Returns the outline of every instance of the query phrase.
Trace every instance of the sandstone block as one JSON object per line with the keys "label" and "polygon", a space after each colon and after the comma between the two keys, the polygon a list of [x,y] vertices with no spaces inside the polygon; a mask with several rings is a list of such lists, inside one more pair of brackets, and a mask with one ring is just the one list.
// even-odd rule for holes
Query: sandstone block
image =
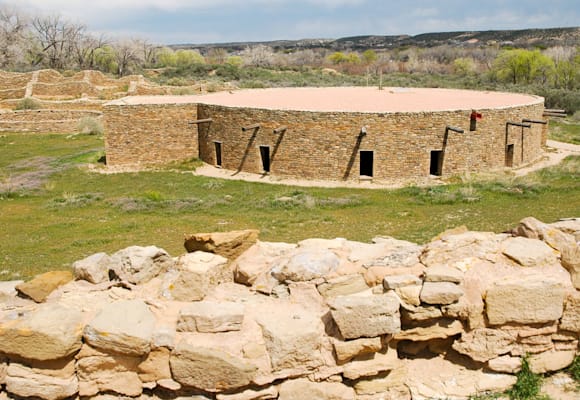
{"label": "sandstone block", "polygon": [[85,327],[84,334],[85,341],[94,347],[111,352],[129,355],[138,356],[146,354],[150,351],[150,345],[153,331],[155,324],[155,318],[145,303],[140,300],[123,300],[109,304]]}
{"label": "sandstone block", "polygon": [[73,354],[81,348],[82,327],[82,315],[79,311],[58,305],[43,305],[37,309],[15,320],[8,320],[0,323],[0,353],[14,355],[33,360],[54,360],[66,357]]}
{"label": "sandstone block", "polygon": [[418,285],[399,287],[394,290],[399,297],[403,303],[405,303],[409,305],[418,306],[421,304],[420,295],[422,288],[422,284]]}
{"label": "sandstone block", "polygon": [[288,259],[282,260],[272,267],[272,275],[281,282],[288,281],[299,282],[304,281],[308,281],[324,277],[330,273],[337,270],[341,261],[336,254],[330,250],[325,249],[307,248],[297,248]]}
{"label": "sandstone block", "polygon": [[147,282],[164,272],[173,267],[174,261],[166,251],[154,246],[140,247],[142,246],[130,246],[111,255],[110,259],[109,270],[113,272],[119,279],[135,284],[142,284]]}
{"label": "sandstone block", "polygon": [[261,327],[267,350],[269,354],[273,371],[280,371],[285,369],[317,367],[322,364],[321,353],[323,326],[320,318],[306,310],[289,309],[281,305],[278,313],[265,312],[258,315],[256,321]]}
{"label": "sandstone block", "polygon": [[565,290],[558,281],[545,277],[533,276],[519,276],[509,277],[502,281],[496,282],[488,289],[485,299],[487,317],[491,325],[501,325],[510,322],[525,324],[545,323],[558,320],[562,317]]}
{"label": "sandstone block", "polygon": [[387,347],[379,352],[360,356],[343,365],[343,377],[351,380],[378,375],[378,374],[397,369],[401,364],[398,358],[396,349],[391,347]]}
{"label": "sandstone block", "polygon": [[202,252],[194,252],[182,256],[178,259],[176,267],[178,271],[176,276],[167,283],[163,295],[168,298],[179,301],[198,301],[203,299],[211,289],[224,282],[230,282],[233,278],[233,273],[229,270],[227,259],[218,255]]}
{"label": "sandstone block", "polygon": [[432,319],[436,319],[442,317],[442,313],[440,307],[430,306],[417,307],[406,305],[401,308],[401,318],[404,324],[409,323],[421,321],[426,321]]}
{"label": "sandstone block", "polygon": [[405,385],[408,371],[407,367],[404,365],[403,365],[391,371],[386,372],[367,378],[362,378],[354,383],[354,388],[357,395],[389,394],[388,399],[397,398],[396,394],[388,393],[394,389],[398,391],[402,391],[402,395],[407,395],[406,399],[411,397]]}
{"label": "sandstone block", "polygon": [[514,374],[520,371],[521,367],[521,357],[513,357],[508,355],[504,355],[490,360],[488,361],[487,365],[489,369],[495,372],[504,373]]}
{"label": "sandstone block", "polygon": [[255,245],[251,247],[234,261],[233,266],[235,277],[235,282],[251,286],[257,281],[259,277],[265,274],[270,275],[270,270],[272,265],[276,259],[296,248],[296,244],[260,242],[259,240]]}
{"label": "sandstone block", "polygon": [[563,267],[567,269],[570,274],[573,286],[578,290],[580,290],[580,245],[578,244],[564,248],[561,254],[561,262]]}
{"label": "sandstone block", "polygon": [[170,364],[173,378],[182,385],[192,387],[210,392],[220,392],[233,389],[241,388],[249,385],[256,375],[257,367],[242,359],[217,349],[211,349],[198,347],[182,340],[173,351],[170,358]]}
{"label": "sandstone block", "polygon": [[213,253],[233,261],[257,242],[259,234],[259,230],[243,230],[239,231],[206,233],[201,233],[190,235],[186,235],[184,245],[187,251],[191,253],[198,251]]}
{"label": "sandstone block", "polygon": [[461,338],[455,341],[452,347],[460,353],[468,356],[474,360],[480,362],[485,362],[498,357],[498,356],[509,353],[512,349],[515,341],[514,337],[508,333],[500,330],[485,328],[479,328],[467,333],[462,334]]}
{"label": "sandstone block", "polygon": [[319,285],[317,288],[321,295],[326,298],[331,298],[343,295],[349,295],[365,291],[369,288],[362,274],[352,274],[330,279]]}
{"label": "sandstone block", "polygon": [[395,333],[400,331],[399,301],[395,296],[389,294],[360,296],[354,295],[337,297],[330,302],[331,314],[343,337],[347,339],[354,339],[364,337],[374,337],[382,335]]}
{"label": "sandstone block", "polygon": [[154,382],[165,379],[171,379],[171,373],[169,365],[170,352],[169,349],[163,347],[152,350],[142,362],[138,365],[137,370],[139,377],[142,382]]}
{"label": "sandstone block", "polygon": [[4,301],[10,298],[12,298],[16,297],[18,293],[15,287],[25,282],[21,280],[16,280],[18,281],[1,281],[0,284],[0,301]]}
{"label": "sandstone block", "polygon": [[341,383],[335,382],[312,382],[306,379],[298,379],[296,380],[290,380],[283,382],[280,386],[279,400],[304,400],[306,393],[308,398],[322,400],[355,400],[355,393],[353,389]]}
{"label": "sandstone block", "polygon": [[53,271],[38,275],[31,280],[20,284],[16,286],[16,290],[26,296],[38,303],[42,302],[55,290],[59,287],[73,280],[73,274],[69,271]]}
{"label": "sandstone block", "polygon": [[428,304],[438,304],[445,305],[457,302],[464,293],[462,289],[456,284],[448,282],[424,282],[420,297],[421,301]]}
{"label": "sandstone block", "polygon": [[366,338],[347,341],[342,341],[336,340],[333,342],[336,356],[338,361],[343,362],[364,354],[371,354],[379,351],[382,347],[381,337],[377,337],[375,338]]}
{"label": "sandstone block", "polygon": [[395,289],[403,287],[420,285],[422,284],[422,280],[416,276],[408,274],[402,275],[393,275],[384,277],[383,282],[383,287],[388,290]]}
{"label": "sandstone block", "polygon": [[562,330],[578,333],[580,333],[580,292],[577,291],[567,296],[565,305],[559,328]]}
{"label": "sandstone block", "polygon": [[567,351],[550,351],[544,352],[530,356],[529,363],[531,371],[538,374],[556,371],[563,369],[571,365],[576,354],[576,350],[571,350]]}
{"label": "sandstone block", "polygon": [[255,389],[247,389],[241,392],[233,394],[217,394],[217,400],[264,400],[277,399],[279,394],[278,390],[276,386],[271,386],[266,388],[254,390]]}
{"label": "sandstone block", "polygon": [[74,278],[78,280],[85,280],[94,284],[102,283],[109,280],[108,272],[111,261],[110,257],[105,253],[96,253],[84,259],[74,262],[72,266]]}
{"label": "sandstone block", "polygon": [[461,321],[441,319],[432,325],[424,327],[416,327],[411,329],[407,329],[395,334],[392,339],[396,340],[425,341],[436,339],[443,339],[463,333],[464,329]]}
{"label": "sandstone block", "polygon": [[73,369],[71,374],[67,377],[60,377],[43,374],[36,370],[17,363],[12,363],[8,366],[6,380],[6,391],[11,394],[21,397],[34,397],[49,400],[58,400],[68,398],[75,395],[78,391],[78,381]]}
{"label": "sandstone block", "polygon": [[443,282],[462,283],[464,278],[464,272],[456,268],[442,265],[437,265],[425,269],[425,281],[430,282]]}
{"label": "sandstone block", "polygon": [[562,252],[567,247],[575,245],[575,241],[573,236],[553,226],[544,223],[532,217],[523,218],[513,232],[516,236],[520,236],[532,239],[538,239],[543,241],[557,251]]}
{"label": "sandstone block", "polygon": [[241,304],[230,302],[199,301],[191,304],[181,309],[177,325],[177,331],[214,333],[218,332],[239,331],[241,328],[244,315],[244,306]]}
{"label": "sandstone block", "polygon": [[530,239],[522,237],[507,238],[502,244],[501,250],[504,255],[513,260],[524,267],[532,267],[537,266],[552,265],[558,262],[557,258],[557,254],[552,248],[542,241],[535,239]]}

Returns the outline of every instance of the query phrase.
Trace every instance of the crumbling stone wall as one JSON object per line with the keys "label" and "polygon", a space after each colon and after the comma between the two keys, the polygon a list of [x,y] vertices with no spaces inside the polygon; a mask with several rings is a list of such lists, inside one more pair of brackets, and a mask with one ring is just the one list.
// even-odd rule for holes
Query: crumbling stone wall
{"label": "crumbling stone wall", "polygon": [[198,250],[174,258],[158,247],[129,247],[111,255],[99,253],[73,263],[75,282],[70,271],[47,273],[27,282],[9,282],[0,288],[0,380],[0,389],[9,396],[34,397],[50,400],[106,394],[136,398],[195,396],[199,399],[291,399],[304,398],[357,400],[454,398],[463,399],[489,391],[502,391],[513,385],[525,354],[535,374],[567,368],[578,353],[580,329],[580,218],[545,224],[533,218],[526,218],[510,233],[471,232],[461,228],[442,233],[424,246],[381,236],[366,244],[342,239],[307,239],[296,244],[260,242],[255,231],[190,235],[185,246]]}
{"label": "crumbling stone wall", "polygon": [[102,112],[86,110],[55,110],[42,109],[38,110],[26,110],[0,113],[0,132],[24,132],[47,133],[79,133],[79,121],[84,117],[91,117],[100,120],[102,116]]}

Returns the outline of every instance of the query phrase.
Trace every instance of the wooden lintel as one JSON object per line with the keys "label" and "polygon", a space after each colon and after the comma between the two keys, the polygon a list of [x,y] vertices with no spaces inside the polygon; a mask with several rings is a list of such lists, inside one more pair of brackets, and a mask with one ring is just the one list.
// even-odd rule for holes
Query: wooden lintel
{"label": "wooden lintel", "polygon": [[202,119],[191,121],[188,123],[191,125],[196,124],[209,123],[213,122],[213,119],[211,118],[205,118],[207,119]]}
{"label": "wooden lintel", "polygon": [[260,128],[260,124],[255,124],[247,126],[241,128],[242,130],[243,131],[256,130]]}
{"label": "wooden lintel", "polygon": [[531,124],[527,123],[523,123],[508,121],[507,123],[506,121],[506,126],[513,125],[511,126],[516,126],[526,128],[531,128]]}
{"label": "wooden lintel", "polygon": [[463,129],[451,126],[447,126],[446,129],[447,130],[448,130],[458,133],[464,133],[464,131]]}
{"label": "wooden lintel", "polygon": [[566,111],[567,110],[559,109],[544,109],[544,112],[557,113],[564,113],[565,115]]}
{"label": "wooden lintel", "polygon": [[568,115],[559,113],[544,112],[543,115],[544,116],[551,117],[564,118]]}
{"label": "wooden lintel", "polygon": [[289,128],[286,126],[282,126],[280,127],[279,127],[273,130],[274,135],[275,134],[278,134],[286,131]]}

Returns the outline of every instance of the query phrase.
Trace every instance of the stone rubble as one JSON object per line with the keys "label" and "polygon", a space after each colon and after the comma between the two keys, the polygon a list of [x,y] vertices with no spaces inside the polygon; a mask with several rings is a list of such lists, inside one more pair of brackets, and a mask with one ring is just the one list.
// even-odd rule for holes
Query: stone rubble
{"label": "stone rubble", "polygon": [[[99,253],[73,263],[74,282],[54,278],[38,298],[18,289],[29,286],[22,282],[2,283],[0,290],[0,398],[32,397],[49,400],[80,397],[141,399],[176,398],[239,400],[316,398],[326,400],[424,399],[439,398],[466,399],[473,395],[510,388],[526,354],[533,372],[542,373],[565,369],[579,353],[580,319],[580,293],[578,289],[579,219],[570,219],[549,225],[528,217],[509,233],[471,232],[464,228],[446,231],[423,246],[382,236],[369,244],[339,239],[310,239],[294,244],[260,242],[256,230],[187,236],[188,253],[174,258],[158,247],[130,247],[111,255]],[[31,282],[42,282],[47,276],[41,276]]]}

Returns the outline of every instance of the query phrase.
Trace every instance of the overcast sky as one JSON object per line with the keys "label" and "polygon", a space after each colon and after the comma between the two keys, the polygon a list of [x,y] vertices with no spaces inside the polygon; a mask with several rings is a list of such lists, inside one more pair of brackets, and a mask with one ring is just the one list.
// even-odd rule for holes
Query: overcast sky
{"label": "overcast sky", "polygon": [[90,31],[105,34],[110,37],[135,37],[147,39],[155,43],[173,44],[186,43],[214,43],[234,41],[262,41],[282,39],[329,38],[372,34],[381,35],[414,34],[443,31],[517,29],[580,26],[580,0],[406,0],[159,0],[0,0],[0,5],[14,6],[31,15],[42,13],[62,15],[71,20],[86,24]]}

